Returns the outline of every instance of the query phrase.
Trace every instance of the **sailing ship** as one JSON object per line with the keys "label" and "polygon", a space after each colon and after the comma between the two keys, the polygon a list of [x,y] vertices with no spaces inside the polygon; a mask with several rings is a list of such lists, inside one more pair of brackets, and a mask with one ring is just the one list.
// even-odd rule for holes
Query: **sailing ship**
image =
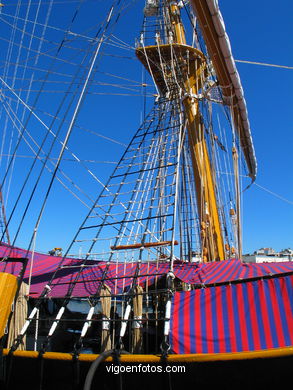
{"label": "sailing ship", "polygon": [[[26,385],[30,388],[88,389],[98,385],[107,388],[162,388],[177,388],[190,384],[221,384],[230,387],[241,380],[241,384],[287,382],[292,361],[292,297],[293,267],[291,262],[264,264],[246,264],[242,262],[241,201],[242,186],[249,187],[256,177],[257,166],[243,91],[218,3],[214,0],[171,1],[167,0],[146,0],[140,15],[143,20],[134,49],[115,35],[115,28],[135,2],[94,2],[66,3],[66,13],[56,11],[59,2],[53,1],[15,5],[15,15],[7,13],[2,5],[1,20],[8,26],[4,38],[7,45],[1,92],[3,132],[16,131],[15,143],[9,143],[10,151],[1,180],[1,261],[0,288],[1,384],[8,389]],[[81,130],[84,138],[87,130],[80,125],[79,118],[87,119],[93,99],[105,92],[96,92],[99,86],[118,87],[106,81],[110,75],[110,60],[130,60],[123,53],[131,49],[144,70],[142,83],[121,86],[132,92],[139,87],[143,92],[142,121],[106,182],[101,181],[71,149],[72,145],[84,146],[75,137]],[[88,211],[66,251],[56,248],[48,254],[38,253],[35,248],[46,213],[56,181],[68,190],[63,164],[70,155],[102,188],[97,198],[86,197],[77,185],[73,186],[80,200],[88,199]],[[32,161],[21,165],[11,198],[14,205],[8,209],[5,202],[17,156],[28,148],[35,155]],[[112,106],[105,123],[115,120]],[[103,121],[95,103],[94,113],[98,122]],[[125,125],[119,124],[119,134],[125,137]],[[106,158],[108,152],[100,149],[97,154]],[[68,233],[72,228],[71,220],[66,223]],[[60,220],[53,215],[57,231]],[[97,3],[105,12],[96,13]],[[179,364],[185,369],[181,372],[175,371]],[[27,245],[17,246],[26,237]],[[53,28],[48,22],[53,19],[56,23]],[[156,92],[149,92],[152,82]]]}

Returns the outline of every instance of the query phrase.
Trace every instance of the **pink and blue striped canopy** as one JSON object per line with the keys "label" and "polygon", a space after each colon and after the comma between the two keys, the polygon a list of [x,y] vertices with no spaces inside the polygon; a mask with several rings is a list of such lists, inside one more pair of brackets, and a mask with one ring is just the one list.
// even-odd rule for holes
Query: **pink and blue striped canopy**
{"label": "pink and blue striped canopy", "polygon": [[[135,263],[112,263],[108,265],[101,261],[87,261],[68,258],[62,259],[61,257],[38,253],[27,252],[26,250],[1,244],[0,249],[0,257],[22,258],[26,256],[29,260],[24,277],[25,282],[30,282],[32,296],[37,297],[41,294],[46,284],[50,284],[52,289],[50,293],[51,297],[64,297],[74,282],[71,297],[86,297],[97,293],[103,276],[105,282],[111,289],[112,293],[118,293],[129,287],[132,283],[137,266]],[[246,264],[236,259],[218,262],[204,263],[183,263],[179,261],[174,263],[174,273],[177,278],[189,284],[200,285],[206,285],[242,279],[246,279],[289,272],[293,271],[293,262],[266,263],[260,264]],[[168,273],[170,269],[170,262],[155,262],[140,263],[138,283],[142,285],[151,284]],[[20,269],[20,264],[1,262],[0,271],[5,271],[17,275]],[[107,268],[106,277],[104,274]]]}

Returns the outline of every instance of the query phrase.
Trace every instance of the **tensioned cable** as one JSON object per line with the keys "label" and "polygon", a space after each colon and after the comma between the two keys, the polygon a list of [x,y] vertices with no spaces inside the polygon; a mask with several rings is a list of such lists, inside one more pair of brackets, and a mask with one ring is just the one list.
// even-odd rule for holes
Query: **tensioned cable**
{"label": "tensioned cable", "polygon": [[[24,141],[32,151],[34,154],[34,156],[18,156],[20,155],[15,156],[16,158],[23,157],[28,157],[40,160],[45,166],[49,173],[53,173],[53,169],[49,168],[47,164],[42,160],[46,159],[46,155],[43,150],[41,150],[45,155],[43,158],[39,156],[37,156],[37,153],[30,144],[29,142],[23,134],[23,139]],[[79,191],[84,195],[93,203],[93,200],[72,181],[74,180],[70,179],[59,167],[60,174],[62,174],[65,178],[67,180]],[[59,177],[55,179],[58,180],[63,187],[67,190],[82,203],[88,208],[90,208],[90,206],[88,205],[79,198],[74,192],[69,189]],[[19,132],[21,132],[20,131],[13,119],[11,117],[9,112],[7,112],[7,114],[12,122]],[[38,148],[40,148],[39,147],[35,141],[29,136]],[[16,119],[18,119],[17,116]],[[71,160],[74,161],[76,160]]]}
{"label": "tensioned cable", "polygon": [[[113,164],[117,165],[117,161],[94,160],[86,159],[82,159],[79,161],[84,162],[86,162],[99,164],[103,163],[108,164]],[[29,158],[27,159],[35,158],[35,156],[33,155],[19,155],[19,154],[14,157],[19,158]],[[71,158],[63,158],[63,161],[77,162],[75,159]],[[3,152],[2,157],[11,157],[11,155],[4,153]],[[57,159],[57,157],[49,157],[49,161],[53,161]],[[41,160],[45,158],[46,157],[39,157],[39,160]]]}
{"label": "tensioned cable", "polygon": [[[75,159],[77,159],[75,155],[73,153],[72,156],[75,157]],[[80,159],[76,160],[79,161],[79,160]],[[89,172],[91,173],[90,170]],[[102,184],[101,182],[100,184]],[[49,128],[48,127],[48,129],[49,129]],[[61,143],[62,145],[62,142]],[[61,173],[62,173],[62,172],[61,171]],[[63,174],[64,176],[64,173]],[[115,218],[114,217],[114,219],[115,219]]]}
{"label": "tensioned cable", "polygon": [[[18,95],[13,92],[15,91],[11,91],[25,106],[34,117],[44,126],[47,131],[46,138],[49,132],[50,133],[54,136],[54,139],[57,139],[57,135],[51,130],[51,128],[54,122],[57,117],[53,115],[53,121],[51,126],[49,127],[36,115],[35,111],[32,110]],[[67,145],[66,144],[65,149],[71,153],[72,157],[77,161],[81,163],[81,164],[93,178],[97,181],[103,186],[103,183],[94,175],[92,171],[87,168],[75,154],[71,152]],[[59,130],[61,130],[61,126],[65,120],[63,117],[61,125],[59,126]],[[0,81],[2,81],[8,88],[8,86],[0,76]],[[59,142],[61,143],[62,147],[64,146],[64,142],[60,141]],[[21,135],[22,136],[24,131],[27,131],[25,127]],[[62,107],[62,103],[61,103],[58,110]],[[66,98],[66,94],[63,99],[64,101]],[[74,94],[71,101],[72,102],[73,102]],[[70,105],[67,110],[68,111],[70,107]],[[57,114],[58,116],[58,112],[57,110]],[[43,144],[45,141],[44,139]]]}
{"label": "tensioned cable", "polygon": [[[78,162],[79,162],[82,167],[84,167],[89,174],[103,187],[105,187],[103,183],[98,179],[94,173],[90,170],[88,168],[74,153],[70,152],[73,158]],[[47,127],[44,123],[44,122],[39,119],[36,115],[35,113],[32,114],[44,125],[46,129],[54,135],[55,139],[57,138],[55,134],[51,131],[50,127]],[[60,141],[59,141],[63,148],[64,143]],[[69,146],[66,146],[66,150],[70,151],[68,147]],[[56,118],[57,117],[53,117],[55,121]],[[64,119],[61,121],[64,122]],[[59,129],[61,128],[60,126]]]}
{"label": "tensioned cable", "polygon": [[[26,121],[25,125],[23,126],[23,130],[22,130],[17,143],[14,149],[14,151],[8,165],[8,167],[4,176],[1,186],[3,188],[8,172],[11,166],[17,151],[20,144],[25,131],[26,131],[27,126],[29,121],[31,117],[31,115],[35,115],[33,109],[34,108],[29,110],[29,114]],[[40,90],[35,99],[33,106],[36,105],[37,102],[39,98],[43,87],[50,73],[50,69],[54,67],[55,61],[51,63],[40,89]],[[56,56],[58,55],[61,49],[63,40],[57,51]],[[11,90],[6,82],[1,78],[0,79],[4,85],[5,85]],[[19,96],[15,94],[17,98],[21,100],[24,105],[26,106],[26,105]],[[74,16],[70,23],[72,24],[74,20]],[[64,37],[63,41],[66,38]]]}
{"label": "tensioned cable", "polygon": [[[126,149],[124,153],[110,178],[108,180],[103,190],[100,194],[96,200],[95,204],[97,204],[106,190],[113,198],[111,204],[107,210],[106,210],[104,218],[102,219],[102,223],[95,236],[95,240],[98,237],[102,228],[102,224],[106,222],[107,216],[110,216],[111,209],[118,196],[120,190],[122,186],[123,181],[126,177],[131,168],[133,161],[136,158],[133,156],[131,157],[131,161],[129,161],[128,167],[125,172],[117,189],[114,195],[111,193],[108,188],[110,182],[115,173],[127,154],[129,149]],[[81,230],[87,221],[88,218],[91,214],[91,210],[87,216],[84,220],[81,226],[79,231],[77,233],[68,249],[68,251],[70,250],[76,240],[80,230]],[[131,145],[141,130],[141,127],[133,137],[129,145]],[[95,242],[94,239],[87,252],[90,253],[94,246]],[[146,131],[140,141],[141,146],[147,134]],[[152,121],[147,122],[147,127],[150,128]],[[122,207],[127,208],[121,203],[120,203]],[[111,261],[112,254],[108,260]],[[135,149],[138,150],[139,146]],[[160,114],[163,115],[163,113]]]}
{"label": "tensioned cable", "polygon": [[[64,47],[81,52],[85,50],[82,48],[71,46],[67,43],[73,42],[78,38],[82,38],[92,42],[93,38],[61,29],[55,29],[57,30],[69,34],[67,35],[72,35],[73,39],[67,39],[65,44],[64,42]],[[38,40],[42,43],[50,44],[58,47],[60,43],[55,41],[49,40],[44,38],[44,33],[41,37],[29,32],[22,28],[15,27],[15,29],[30,37],[31,41],[33,39]],[[130,46],[123,45],[119,42],[117,43],[113,40],[109,39],[105,44],[125,50],[132,51],[133,48],[129,45]],[[51,48],[46,52],[41,52],[38,48],[39,55],[48,55],[49,52],[55,48]],[[14,26],[13,25],[0,16],[0,21],[10,26]],[[117,56],[120,58],[135,59],[135,57]],[[23,47],[29,50],[26,51],[30,52],[30,51],[34,52],[36,51],[28,47],[29,48]],[[0,39],[4,41],[9,41],[1,36]],[[39,24],[42,26],[47,27],[47,24]],[[67,62],[74,66],[78,64]],[[13,44],[17,46],[19,44],[14,42]],[[114,54],[107,54],[110,56],[115,56]],[[36,22],[31,21],[29,22],[37,24]],[[22,21],[26,19],[20,18]],[[63,59],[58,59],[61,60]]]}
{"label": "tensioned cable", "polygon": [[[231,199],[229,203],[226,187],[228,187],[228,193],[231,194],[230,186],[230,182],[229,178],[225,178],[225,181],[222,172],[223,171],[222,167],[223,163],[227,168],[227,153],[222,154],[222,159],[220,156],[219,150],[216,154],[217,162],[216,166],[217,172],[217,174],[219,178],[222,183],[221,188],[225,202],[223,205],[224,212],[228,213],[227,212],[226,209],[228,204],[232,202]],[[222,128],[220,122],[219,114],[217,111],[217,117],[218,125],[220,136],[220,140],[222,145],[226,141],[226,137],[223,141]],[[230,216],[227,218],[225,218],[226,222],[225,221],[226,225],[228,219],[229,231],[226,233],[228,234],[233,231],[232,226],[231,220]],[[228,149],[228,145],[227,144],[224,146],[226,151]],[[231,241],[230,236],[228,240],[228,243],[232,242]]]}
{"label": "tensioned cable", "polygon": [[[118,240],[122,240],[125,234],[125,230],[128,225],[129,221],[131,217],[139,221],[140,218],[138,213],[144,214],[144,205],[146,205],[149,200],[148,195],[149,195],[153,201],[155,199],[154,194],[152,197],[149,193],[153,192],[155,187],[154,178],[155,170],[151,169],[144,169],[139,172],[139,176],[136,180],[135,186],[132,191],[132,195],[130,200],[128,202],[127,210],[127,214],[124,213],[124,218],[121,222],[121,230],[118,235],[115,242],[114,246],[118,245]],[[150,143],[146,152],[147,160],[142,163],[146,167],[150,163],[152,168],[153,167],[157,166],[155,165],[160,146],[161,146],[162,148],[163,144],[160,145],[159,139],[154,132],[153,138],[149,141]],[[141,198],[139,202],[135,202],[138,196],[144,179],[146,183],[146,189]],[[144,229],[143,239],[146,233],[151,234],[156,241],[160,240],[154,235],[149,230],[146,225],[142,226]],[[132,231],[134,228],[134,223],[128,237],[128,243],[131,237]],[[137,207],[137,210],[134,210],[135,203]],[[137,230],[140,226],[140,223],[138,223]],[[135,166],[132,162],[130,166]],[[140,210],[140,206],[142,206],[142,210]],[[137,234],[133,235],[136,236]]]}
{"label": "tensioned cable", "polygon": [[210,101],[205,101],[206,106],[208,115],[208,129],[208,133],[209,137],[208,137],[211,150],[212,161],[214,180],[216,187],[217,199],[219,211],[219,216],[221,223],[221,229],[223,232],[223,236],[227,238],[227,227],[226,220],[224,212],[224,206],[226,198],[225,195],[225,185],[220,185],[221,179],[219,172],[220,171],[219,166],[220,158],[218,145],[215,141],[215,136],[213,124],[213,112],[212,105]]}
{"label": "tensioned cable", "polygon": [[[23,31],[20,37],[20,45],[19,43],[16,59],[16,65],[13,69],[12,83],[12,87],[14,87],[15,83],[15,79],[18,71],[18,63],[19,63],[22,50],[23,46],[24,35],[24,31]],[[11,186],[13,170],[15,161],[12,156],[12,161],[9,180],[8,181],[6,192],[6,199],[8,200],[9,196],[10,186]],[[14,19],[14,24],[12,25],[13,31],[12,35],[10,36],[9,45],[11,52],[10,57],[12,54],[15,34],[17,29],[16,25],[16,21]],[[30,8],[30,3],[28,7],[27,6],[24,22],[24,28],[26,25],[26,21],[29,14]],[[9,71],[9,67],[8,65],[4,72],[5,76],[7,75]],[[16,111],[18,111],[19,103],[20,102],[17,102]],[[25,73],[25,67],[23,71],[23,77]],[[11,136],[11,141],[12,141],[12,137]],[[8,122],[6,122],[5,127],[7,123]],[[31,41],[30,44],[31,46]],[[11,143],[12,146],[12,142]]]}
{"label": "tensioned cable", "polygon": [[[121,80],[129,81],[138,85],[141,86],[141,82],[131,79],[121,76],[107,72],[105,72],[97,70],[97,73],[99,73],[116,78],[123,79]],[[152,87],[154,86],[150,84],[146,84],[146,86]]]}
{"label": "tensioned cable", "polygon": [[[107,271],[111,261],[111,257],[110,257],[107,263],[108,265],[105,269],[103,273],[101,280],[102,283],[107,274]],[[65,257],[71,248],[74,242],[76,242],[76,239],[80,230],[79,230],[73,240],[66,253],[64,257]],[[107,183],[104,189],[97,199],[95,203],[97,203],[105,190],[107,189]],[[91,210],[81,226],[82,227],[87,220],[92,211],[93,210]],[[76,276],[75,281],[77,281],[82,270],[80,270],[80,272]],[[125,151],[120,161],[123,161],[124,156],[126,155],[127,151]],[[89,247],[88,254],[92,249],[94,244],[93,242],[90,248]],[[70,288],[71,292],[74,287],[74,281]],[[97,232],[96,237],[98,236],[99,232],[98,230],[98,234]],[[133,139],[135,139],[136,135],[135,136],[134,134]],[[116,169],[113,171],[115,172],[117,168],[116,166]],[[88,256],[87,254],[85,262]],[[110,177],[109,182],[111,179]],[[54,278],[53,276],[52,281]]]}
{"label": "tensioned cable", "polygon": [[[93,39],[92,37],[69,30],[67,30],[53,26],[48,25],[48,29],[49,28],[66,33],[70,36],[83,38],[92,41]],[[3,12],[1,14],[5,16],[12,17],[17,20],[25,20],[22,18],[18,17],[14,15],[10,15]],[[87,31],[96,30],[98,25],[100,24],[95,24],[97,25],[92,26],[85,31]],[[42,4],[50,4],[53,2],[47,3],[43,1]],[[30,1],[30,5],[35,5],[38,3],[31,3]],[[59,4],[58,2],[54,1],[54,5]],[[29,23],[33,23],[32,21],[28,20],[26,21]],[[36,24],[41,26],[44,24],[40,23]],[[125,42],[123,46],[127,47],[127,43],[126,45]],[[75,1],[80,3],[80,0]],[[65,2],[70,4],[70,1]],[[124,8],[126,8],[130,5],[126,5],[126,7]],[[24,5],[23,3],[20,5]],[[70,41],[70,40],[71,39],[67,40]],[[121,47],[122,49],[122,44]]]}
{"label": "tensioned cable", "polygon": [[[136,86],[140,87],[142,86],[141,82],[134,80],[121,76],[107,72],[96,70],[95,74],[96,73],[104,74],[104,75],[120,79],[134,83],[134,85],[130,85],[130,87],[134,87]],[[70,78],[73,77],[69,74],[67,74],[51,70],[49,74],[59,76]],[[30,69],[34,71],[43,72],[47,72],[48,70],[49,69],[44,69],[31,66],[27,66],[27,69]],[[153,87],[153,85],[148,84],[144,83],[143,86],[146,87]],[[36,82],[42,82],[45,80],[39,79],[35,79]],[[57,81],[51,80],[49,80],[45,82],[53,83]],[[17,64],[13,62],[12,62],[7,63],[13,66]],[[25,65],[19,64],[17,65],[20,67]],[[93,81],[93,85],[95,85],[95,81]],[[68,81],[69,82],[64,82],[66,83],[70,82]]]}
{"label": "tensioned cable", "polygon": [[[46,136],[45,136],[41,145],[34,161],[27,176],[22,188],[16,201],[13,209],[9,218],[8,223],[9,225],[9,223],[18,203],[29,177],[36,162],[39,156],[39,154],[42,150],[42,147],[46,139],[49,134],[49,131],[47,131]],[[50,154],[50,152],[46,155],[46,159],[43,167],[44,167]],[[50,150],[51,150],[57,137],[55,137]],[[39,176],[37,183],[42,173],[42,169]],[[34,193],[34,190],[31,194],[31,200]],[[16,113],[14,113],[15,116],[18,120]],[[60,131],[62,124],[61,125],[59,128],[59,132]],[[17,236],[16,234],[14,241],[14,243]],[[61,108],[62,104],[62,102],[60,106]],[[56,119],[53,119],[53,123],[54,121]],[[21,226],[20,224],[19,228],[20,230],[20,226]],[[11,111],[13,112],[12,108]],[[21,135],[24,136],[24,134]],[[28,203],[27,207],[29,205]],[[27,209],[28,208],[24,209],[27,210]]]}
{"label": "tensioned cable", "polygon": [[[26,21],[25,22],[25,26],[26,25],[28,13],[29,11],[29,7],[27,7],[26,14],[26,18],[22,20]],[[47,23],[48,19],[49,11],[48,13],[47,11],[46,21]],[[22,30],[22,38],[25,31],[26,30]],[[42,35],[44,36],[44,33],[45,29],[44,27]],[[52,1],[49,3],[51,7],[52,4]],[[19,62],[18,60],[17,63],[17,67],[19,63]],[[39,46],[39,52],[40,50],[40,44]],[[38,3],[38,7],[39,5],[41,3]],[[28,4],[31,5],[31,2]],[[27,58],[28,60],[28,56],[27,54]],[[47,24],[43,25],[46,26],[46,25]],[[19,2],[18,4],[20,4]],[[10,42],[12,42],[11,40]],[[16,16],[17,18],[17,15]],[[15,19],[14,20],[15,22]],[[21,40],[22,42],[22,39]],[[16,67],[15,68],[16,70]],[[25,70],[24,71],[25,73]]]}
{"label": "tensioned cable", "polygon": [[248,64],[264,66],[271,67],[281,68],[288,69],[293,69],[293,66],[280,65],[274,64],[265,63],[252,61],[242,60],[236,60],[236,59],[233,61],[240,63],[244,63]]}
{"label": "tensioned cable", "polygon": [[[122,88],[136,88],[147,87],[151,87],[151,85],[147,85],[146,83],[142,83],[136,82],[133,85],[129,84],[120,84],[101,81],[92,81],[91,85],[94,86],[104,85],[107,86],[112,86]],[[47,80],[47,84],[60,84],[60,80]],[[18,77],[14,78],[17,80],[26,81],[30,81],[30,79],[28,78],[16,78]],[[33,82],[41,82],[44,80],[40,79],[34,79]],[[63,81],[62,84],[68,84],[71,82],[69,81]],[[138,91],[135,89],[130,89],[133,91]],[[11,78],[8,75],[7,79]],[[68,75],[63,75],[66,76],[70,76]],[[17,89],[14,90],[17,91]]]}
{"label": "tensioned cable", "polygon": [[[118,37],[113,34],[111,34],[111,38],[112,37],[118,41],[119,43],[120,41],[121,47],[124,47],[128,49],[133,50],[135,49],[135,47],[126,42],[122,40]],[[114,40],[113,42],[115,42]],[[110,40],[111,42],[111,39]]]}
{"label": "tensioned cable", "polygon": [[[121,142],[117,140],[106,136],[102,134],[92,130],[88,129],[83,126],[76,124],[75,127],[83,131],[85,131],[94,135],[98,137],[102,138],[106,140],[122,146],[124,147],[128,146],[126,144]],[[49,113],[39,108],[36,108],[35,111],[39,111],[46,115],[51,117],[55,117],[57,120],[61,120],[61,118],[55,115]],[[68,123],[66,119],[64,123]],[[76,161],[79,161],[75,159],[73,159]],[[85,160],[80,160],[83,161],[87,161]],[[69,152],[69,149],[68,150]]]}
{"label": "tensioned cable", "polygon": [[[115,3],[114,1],[112,8],[110,10],[107,20],[106,27],[105,25],[104,29],[102,33],[102,36],[106,36],[105,35],[106,30],[110,23],[111,18],[113,10],[113,8]],[[92,69],[90,70],[93,70],[93,67],[94,63],[92,63]],[[66,254],[64,257],[65,259]],[[105,188],[105,186],[102,187]],[[97,55],[97,52],[96,53]]]}
{"label": "tensioned cable", "polygon": [[[68,29],[69,30],[64,30],[66,35],[66,39],[63,39],[63,47],[65,47],[77,50],[78,52],[82,52],[85,50],[81,48],[76,48],[67,45],[67,42],[73,42],[79,38],[79,36],[75,35],[70,39],[67,38],[68,34],[70,34],[70,30]],[[29,58],[31,60],[35,58],[37,58],[41,55],[46,56],[44,57],[54,58],[49,53],[55,50],[55,47],[53,47],[44,52],[40,52],[38,48],[38,50],[32,50],[30,51],[38,53],[34,56]],[[63,58],[59,58],[57,59],[65,63],[76,66],[80,66],[80,64],[78,63],[74,63],[69,60],[61,59]],[[11,65],[15,65],[19,66],[21,65],[21,61],[19,61],[15,63],[11,63]],[[41,43],[45,39],[39,38],[41,37],[34,36],[34,38],[39,39]],[[19,30],[23,32],[23,34],[26,34],[31,35],[31,34],[21,29]],[[9,41],[8,40],[0,36],[0,40],[7,41]],[[13,45],[20,46],[19,44],[14,42],[10,43]],[[90,39],[90,42],[92,42],[96,39],[94,37]],[[55,45],[58,45],[58,43],[53,42],[49,42]],[[0,67],[3,67],[7,62],[7,60],[4,65]],[[74,58],[75,56],[71,57]]]}
{"label": "tensioned cable", "polygon": [[291,205],[293,205],[293,201],[289,200],[278,194],[262,186],[255,182],[254,181],[254,185],[255,185],[268,193],[285,202]]}
{"label": "tensioned cable", "polygon": [[[107,91],[99,92],[91,91],[87,94],[90,95],[100,95],[119,96],[141,96],[141,95],[140,91],[134,91],[137,93],[133,93],[113,92]],[[43,91],[44,93],[59,94],[63,94],[67,91],[65,90],[49,90],[47,89]],[[28,92],[38,92],[38,89],[33,90],[35,89],[28,88],[30,89],[18,88],[20,89],[16,89],[13,91]],[[146,97],[151,98],[155,97],[154,96],[153,94],[146,94]],[[131,90],[130,88],[121,87],[117,86],[119,88],[132,91]],[[103,85],[103,84],[104,83],[100,84]]]}
{"label": "tensioned cable", "polygon": [[[55,47],[51,48],[44,52],[41,52],[37,50],[24,46],[19,43],[13,42],[13,45],[19,48],[22,48],[33,53],[37,53],[33,55],[35,56],[30,57],[30,60],[36,58],[40,56],[47,57],[50,59],[53,59],[61,62],[67,64],[75,66],[79,66],[79,64],[77,63],[72,62],[63,58],[54,56],[55,55],[47,54],[53,52],[54,52],[58,46],[57,43]],[[5,42],[9,42],[8,39],[4,38],[0,36],[0,40],[1,40]],[[82,49],[76,49],[80,52],[82,52],[84,50]],[[17,60],[16,63],[17,64],[18,64]]]}
{"label": "tensioned cable", "polygon": [[[26,120],[26,122],[23,128],[22,133],[23,134],[24,133],[29,121],[31,117],[31,115],[34,115],[34,108],[40,96],[46,80],[49,76],[50,72],[50,68],[54,67],[54,61],[53,61],[46,75],[44,80],[38,93],[34,101],[32,108],[29,109],[29,114]],[[13,157],[16,153],[18,149],[21,142],[21,136],[20,136],[12,154],[12,158],[10,160],[3,179],[1,185],[2,189],[6,179],[9,171],[13,161]],[[13,92],[13,91],[5,81],[0,77],[0,81]],[[58,55],[58,51],[61,49],[62,43],[57,52]],[[17,98],[21,99],[20,98],[19,96],[15,94]],[[26,105],[24,102],[22,104]]]}
{"label": "tensioned cable", "polygon": [[[56,164],[53,174],[46,193],[45,198],[40,211],[37,221],[35,225],[35,231],[37,230],[41,220],[48,197],[50,192],[62,158],[73,128],[78,114],[80,110],[80,107],[84,99],[85,94],[87,90],[88,86],[95,63],[101,47],[105,38],[103,33],[99,40],[93,56],[87,76],[81,92],[70,123],[68,128],[67,133]],[[113,10],[113,6],[112,6],[109,13],[106,24],[105,31],[110,22]],[[29,249],[32,242],[33,237],[36,233],[34,232],[28,248]]]}
{"label": "tensioned cable", "polygon": [[[63,4],[74,3],[78,3],[81,1],[79,0],[68,0],[64,1],[54,1],[54,4]],[[26,6],[30,4],[32,5],[36,5],[39,4],[35,2],[27,3],[21,2],[22,7],[23,6]],[[6,5],[5,3],[5,7],[14,6],[18,3],[7,3]],[[51,3],[47,1],[43,1],[42,4],[49,4]],[[103,0],[92,0],[92,2],[97,1],[105,1]],[[89,0],[88,0],[86,1],[91,1]]]}
{"label": "tensioned cable", "polygon": [[[66,33],[75,37],[78,37],[86,39],[90,41],[92,41],[93,38],[89,36],[87,36],[71,31],[67,31],[64,29],[56,27],[57,26],[46,25],[47,28],[56,30],[61,32]],[[2,12],[1,12],[0,16],[4,16],[13,18],[15,20],[19,20],[23,21],[25,19],[13,15]],[[35,21],[27,20],[27,22],[37,24],[35,25],[42,26],[46,26],[42,23],[36,22]],[[56,4],[55,0],[54,2],[54,6]],[[45,2],[42,2],[42,4],[45,4]],[[77,0],[78,3],[79,0]]]}
{"label": "tensioned cable", "polygon": [[[68,176],[59,168],[59,170],[62,175],[76,188],[91,201],[92,204],[94,204],[93,200],[72,181],[72,179],[68,178]],[[90,209],[90,206],[87,205],[62,182],[60,178],[57,177],[56,179],[58,180],[65,189],[68,189],[70,193],[71,193],[87,207]],[[25,142],[26,142],[31,150],[36,154],[36,153],[29,144],[24,137]],[[52,172],[52,170],[45,165],[45,166],[51,174]],[[83,162],[79,159],[77,160],[76,158],[72,161]],[[115,216],[111,215],[111,219],[112,217],[115,221]],[[33,140],[33,141],[38,147],[37,143]],[[12,121],[14,123],[12,118],[10,117],[10,118]],[[101,182],[99,183],[102,184],[103,187],[105,187]],[[45,155],[46,155],[46,153],[42,151]],[[8,113],[9,117],[11,115]],[[40,159],[40,158],[38,155],[38,159]],[[98,217],[99,215],[97,214],[96,216]],[[19,119],[17,118],[16,118],[17,120]]]}

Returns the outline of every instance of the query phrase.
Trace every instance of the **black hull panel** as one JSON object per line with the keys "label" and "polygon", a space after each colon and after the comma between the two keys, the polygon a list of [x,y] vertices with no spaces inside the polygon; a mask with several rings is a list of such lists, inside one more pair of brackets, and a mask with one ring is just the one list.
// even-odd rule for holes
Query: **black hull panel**
{"label": "black hull panel", "polygon": [[[231,389],[240,384],[248,387],[271,385],[277,388],[290,382],[292,376],[291,372],[293,361],[293,355],[280,357],[232,360],[189,362],[174,362],[142,363],[121,362],[123,373],[119,374],[114,372],[116,364],[112,362],[101,363],[96,372],[92,382],[92,389],[130,389],[151,390],[194,388],[199,385],[204,386],[216,385],[224,389]],[[6,378],[2,376],[1,389],[13,390],[21,388],[50,390],[76,390],[83,389],[87,374],[92,363],[88,361],[80,361],[34,358],[14,356],[10,357],[4,356],[3,361],[4,372]],[[172,372],[170,374],[166,373],[167,368],[166,363]]]}

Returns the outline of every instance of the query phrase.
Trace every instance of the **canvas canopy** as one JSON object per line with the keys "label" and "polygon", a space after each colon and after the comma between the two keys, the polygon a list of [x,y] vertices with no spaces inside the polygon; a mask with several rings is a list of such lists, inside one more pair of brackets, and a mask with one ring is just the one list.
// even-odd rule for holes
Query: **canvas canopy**
{"label": "canvas canopy", "polygon": [[[0,258],[28,258],[28,264],[24,276],[24,281],[30,284],[30,295],[37,298],[42,292],[46,284],[50,283],[51,291],[49,297],[62,297],[66,295],[69,287],[74,283],[74,287],[70,295],[74,297],[85,297],[96,294],[106,268],[107,270],[104,280],[111,289],[112,293],[119,293],[131,285],[137,267],[137,263],[115,263],[108,265],[104,261],[99,261],[65,258],[38,253],[33,253],[20,248],[12,247],[2,243],[0,247]],[[227,261],[204,263],[184,263],[178,260],[174,264],[174,275],[179,279],[189,284],[205,286],[211,284],[252,278],[289,272],[293,271],[293,262],[250,264],[243,263],[235,258]],[[169,271],[171,265],[167,262],[154,262],[140,263],[138,281],[139,285],[151,284],[157,279],[164,277]],[[0,270],[17,275],[22,265],[12,262],[0,262]]]}

